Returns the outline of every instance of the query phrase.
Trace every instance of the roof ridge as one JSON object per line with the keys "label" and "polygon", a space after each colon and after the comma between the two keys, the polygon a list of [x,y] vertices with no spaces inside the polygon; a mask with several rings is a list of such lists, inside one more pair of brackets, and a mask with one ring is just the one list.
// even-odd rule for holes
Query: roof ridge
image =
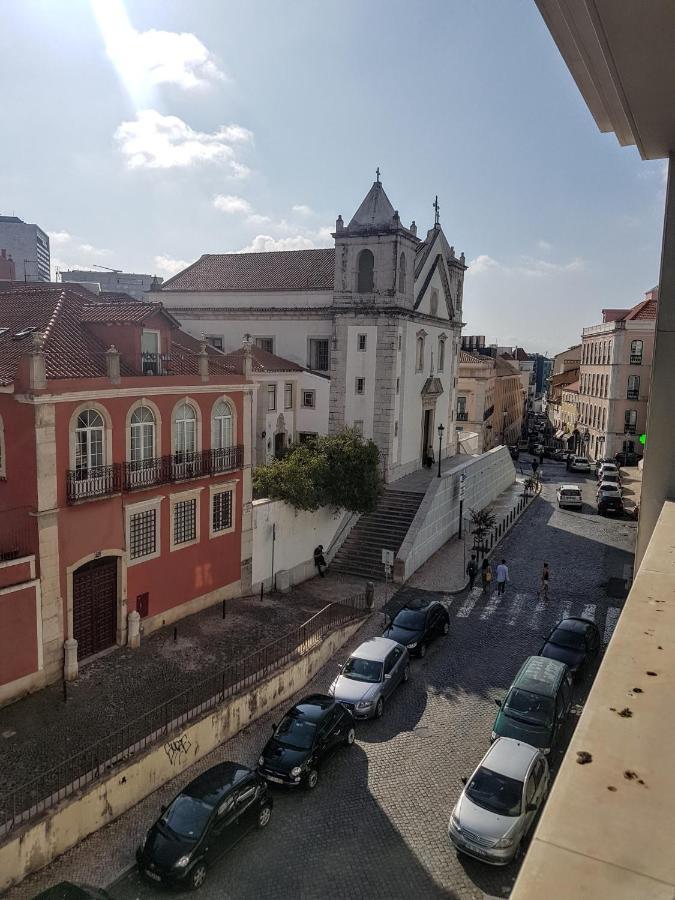
{"label": "roof ridge", "polygon": [[43,333],[43,340],[45,344],[52,333],[65,302],[67,290],[65,289],[61,289],[59,298],[48,323]]}

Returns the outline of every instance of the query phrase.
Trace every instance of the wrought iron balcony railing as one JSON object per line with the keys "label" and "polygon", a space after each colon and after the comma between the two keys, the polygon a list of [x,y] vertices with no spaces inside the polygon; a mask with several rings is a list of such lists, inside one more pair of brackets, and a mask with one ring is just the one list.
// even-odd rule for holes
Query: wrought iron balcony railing
{"label": "wrought iron balcony railing", "polygon": [[627,399],[630,400],[638,400],[639,398],[639,389],[628,389],[627,392]]}
{"label": "wrought iron balcony railing", "polygon": [[69,504],[79,500],[106,496],[120,492],[121,488],[121,464],[111,464],[113,465],[68,470],[66,474],[67,482],[67,498]]}
{"label": "wrought iron balcony railing", "polygon": [[468,412],[464,411],[459,411],[458,409],[456,419],[457,417],[457,421],[468,421]]}
{"label": "wrought iron balcony railing", "polygon": [[630,365],[641,365],[642,363],[642,354],[631,354],[630,357]]}
{"label": "wrought iron balcony railing", "polygon": [[163,375],[170,374],[170,364],[171,360],[169,355],[165,354],[148,352],[141,353],[141,369],[144,375]]}
{"label": "wrought iron balcony railing", "polygon": [[632,424],[627,424],[627,422],[624,426],[624,433],[627,434],[635,434],[636,432],[636,425]]}

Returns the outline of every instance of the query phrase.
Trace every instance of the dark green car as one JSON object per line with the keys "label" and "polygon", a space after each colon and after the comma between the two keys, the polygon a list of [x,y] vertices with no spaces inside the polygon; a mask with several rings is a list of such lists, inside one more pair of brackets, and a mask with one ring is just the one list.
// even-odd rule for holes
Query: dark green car
{"label": "dark green car", "polygon": [[499,737],[506,737],[521,741],[548,753],[558,739],[560,730],[569,712],[572,702],[572,677],[567,665],[556,660],[532,655],[525,661],[503,701],[495,700],[500,709],[493,726],[492,741]]}

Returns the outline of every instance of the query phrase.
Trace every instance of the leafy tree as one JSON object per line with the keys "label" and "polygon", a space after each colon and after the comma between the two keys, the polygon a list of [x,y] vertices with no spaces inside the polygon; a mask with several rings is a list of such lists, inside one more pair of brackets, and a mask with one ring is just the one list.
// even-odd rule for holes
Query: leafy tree
{"label": "leafy tree", "polygon": [[471,522],[473,527],[472,532],[476,537],[479,543],[482,543],[485,536],[496,526],[496,516],[490,511],[486,509],[482,510],[470,510]]}
{"label": "leafy tree", "polygon": [[379,467],[379,451],[372,440],[365,441],[351,428],[335,435],[321,436],[310,442],[291,447],[283,459],[276,459],[266,465],[258,467],[252,475],[255,495],[284,500],[296,508],[311,511],[327,505],[365,514],[374,508],[381,486]]}

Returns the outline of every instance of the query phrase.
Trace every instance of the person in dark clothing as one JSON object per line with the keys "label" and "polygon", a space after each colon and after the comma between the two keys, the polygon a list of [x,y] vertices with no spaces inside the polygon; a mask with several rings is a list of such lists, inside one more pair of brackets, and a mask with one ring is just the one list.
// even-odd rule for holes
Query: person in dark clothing
{"label": "person in dark clothing", "polygon": [[314,563],[318,570],[319,575],[323,578],[325,577],[321,567],[326,568],[326,563],[325,558],[323,552],[323,545],[318,545],[314,551]]}
{"label": "person in dark clothing", "polygon": [[475,579],[478,572],[478,568],[475,555],[472,555],[470,560],[467,565],[466,572],[469,578],[469,590],[472,590],[474,585]]}
{"label": "person in dark clothing", "polygon": [[542,450],[539,455],[539,461],[540,465],[543,465],[544,459],[544,453]]}
{"label": "person in dark clothing", "polygon": [[482,563],[481,570],[481,574],[483,593],[487,593],[490,589],[492,578],[492,572],[489,560],[485,557]]}
{"label": "person in dark clothing", "polygon": [[535,475],[539,466],[538,460],[534,459],[533,458],[531,465],[534,476]]}
{"label": "person in dark clothing", "polygon": [[570,453],[568,453],[566,457],[566,470],[569,471],[571,470],[571,465],[572,457]]}
{"label": "person in dark clothing", "polygon": [[539,597],[544,599],[548,599],[548,595],[550,575],[549,567],[547,562],[544,562],[539,593]]}

